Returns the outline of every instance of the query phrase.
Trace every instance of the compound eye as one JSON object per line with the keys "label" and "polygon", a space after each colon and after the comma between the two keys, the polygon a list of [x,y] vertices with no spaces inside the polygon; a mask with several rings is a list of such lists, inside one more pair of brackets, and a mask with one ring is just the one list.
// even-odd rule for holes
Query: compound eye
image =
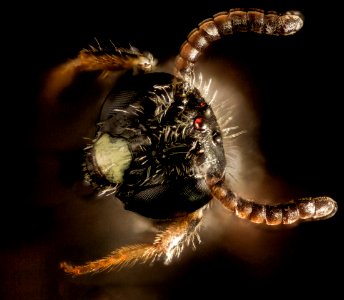
{"label": "compound eye", "polygon": [[194,120],[194,127],[198,130],[203,131],[207,128],[206,119],[203,117],[196,117]]}

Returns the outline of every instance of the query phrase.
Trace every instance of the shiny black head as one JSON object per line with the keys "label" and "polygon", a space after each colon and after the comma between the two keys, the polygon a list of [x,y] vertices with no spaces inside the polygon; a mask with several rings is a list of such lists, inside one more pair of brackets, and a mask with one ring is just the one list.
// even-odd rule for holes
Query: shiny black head
{"label": "shiny black head", "polygon": [[97,137],[87,151],[86,168],[86,178],[99,190],[113,190],[118,198],[125,204],[125,208],[151,218],[166,218],[173,217],[194,211],[209,202],[212,196],[206,183],[206,179],[222,179],[226,163],[220,129],[211,107],[207,104],[197,89],[167,73],[149,73],[135,76],[123,76],[107,97],[102,110]]}

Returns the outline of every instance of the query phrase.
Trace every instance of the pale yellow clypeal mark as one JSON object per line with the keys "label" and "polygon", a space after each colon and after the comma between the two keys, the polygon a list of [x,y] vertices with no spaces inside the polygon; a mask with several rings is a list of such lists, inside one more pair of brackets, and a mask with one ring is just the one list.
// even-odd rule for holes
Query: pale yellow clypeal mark
{"label": "pale yellow clypeal mark", "polygon": [[102,173],[110,182],[117,183],[123,183],[123,178],[124,172],[129,166],[132,159],[131,153],[127,141],[123,139],[117,138],[111,138],[108,134],[104,133],[94,144],[94,154],[97,165],[99,169]]}

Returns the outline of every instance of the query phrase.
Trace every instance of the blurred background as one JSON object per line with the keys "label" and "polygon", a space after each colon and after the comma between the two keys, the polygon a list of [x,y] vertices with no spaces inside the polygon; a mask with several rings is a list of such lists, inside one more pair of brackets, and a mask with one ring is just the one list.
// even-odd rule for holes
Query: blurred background
{"label": "blurred background", "polygon": [[[3,26],[3,118],[2,152],[3,158],[0,269],[1,282],[0,299],[180,299],[204,297],[221,298],[287,295],[310,296],[323,294],[330,298],[341,291],[343,259],[342,230],[343,226],[342,155],[342,111],[340,107],[342,99],[342,50],[338,42],[342,36],[339,10],[330,2],[315,4],[308,1],[213,1],[205,3],[176,0],[160,4],[144,1],[139,3],[123,2],[66,3],[55,1],[38,4],[31,3],[3,8],[3,13],[10,16]],[[76,278],[68,277],[58,269],[59,262],[63,260],[80,263],[102,257],[121,245],[153,241],[155,231],[150,221],[123,209],[120,201],[109,197],[93,199],[82,185],[80,179],[81,155],[85,137],[90,137],[102,98],[99,87],[93,85],[94,77],[86,76],[76,83],[59,104],[49,105],[41,101],[40,95],[48,70],[76,56],[80,50],[98,41],[112,40],[119,47],[135,46],[142,51],[151,51],[165,70],[171,72],[171,63],[188,34],[198,23],[214,14],[235,7],[252,7],[283,12],[287,10],[299,10],[305,15],[305,25],[299,33],[290,37],[268,37],[251,34],[242,34],[219,41],[202,59],[204,75],[212,77],[221,101],[227,101],[233,112],[233,122],[248,133],[237,138],[228,152],[233,156],[234,187],[241,193],[258,201],[280,202],[295,197],[327,195],[338,201],[339,209],[334,218],[324,221],[303,223],[297,226],[271,228],[238,219],[215,202],[206,213],[201,233],[202,242],[195,251],[187,248],[170,267],[159,263],[152,266],[142,264],[132,268]]]}

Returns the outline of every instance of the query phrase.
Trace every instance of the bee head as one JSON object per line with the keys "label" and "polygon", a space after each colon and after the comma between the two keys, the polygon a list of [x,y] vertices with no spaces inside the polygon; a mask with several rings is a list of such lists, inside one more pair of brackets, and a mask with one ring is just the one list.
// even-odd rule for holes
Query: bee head
{"label": "bee head", "polygon": [[115,189],[115,194],[124,204],[126,209],[133,211],[145,216],[155,218],[168,218],[191,212],[203,206],[211,200],[212,196],[206,182],[209,178],[217,180],[222,178],[226,163],[220,129],[212,109],[202,96],[198,89],[180,79],[166,73],[149,73],[133,76],[123,76],[106,98],[101,114],[97,135],[93,142],[86,152],[86,178],[98,191]]}

